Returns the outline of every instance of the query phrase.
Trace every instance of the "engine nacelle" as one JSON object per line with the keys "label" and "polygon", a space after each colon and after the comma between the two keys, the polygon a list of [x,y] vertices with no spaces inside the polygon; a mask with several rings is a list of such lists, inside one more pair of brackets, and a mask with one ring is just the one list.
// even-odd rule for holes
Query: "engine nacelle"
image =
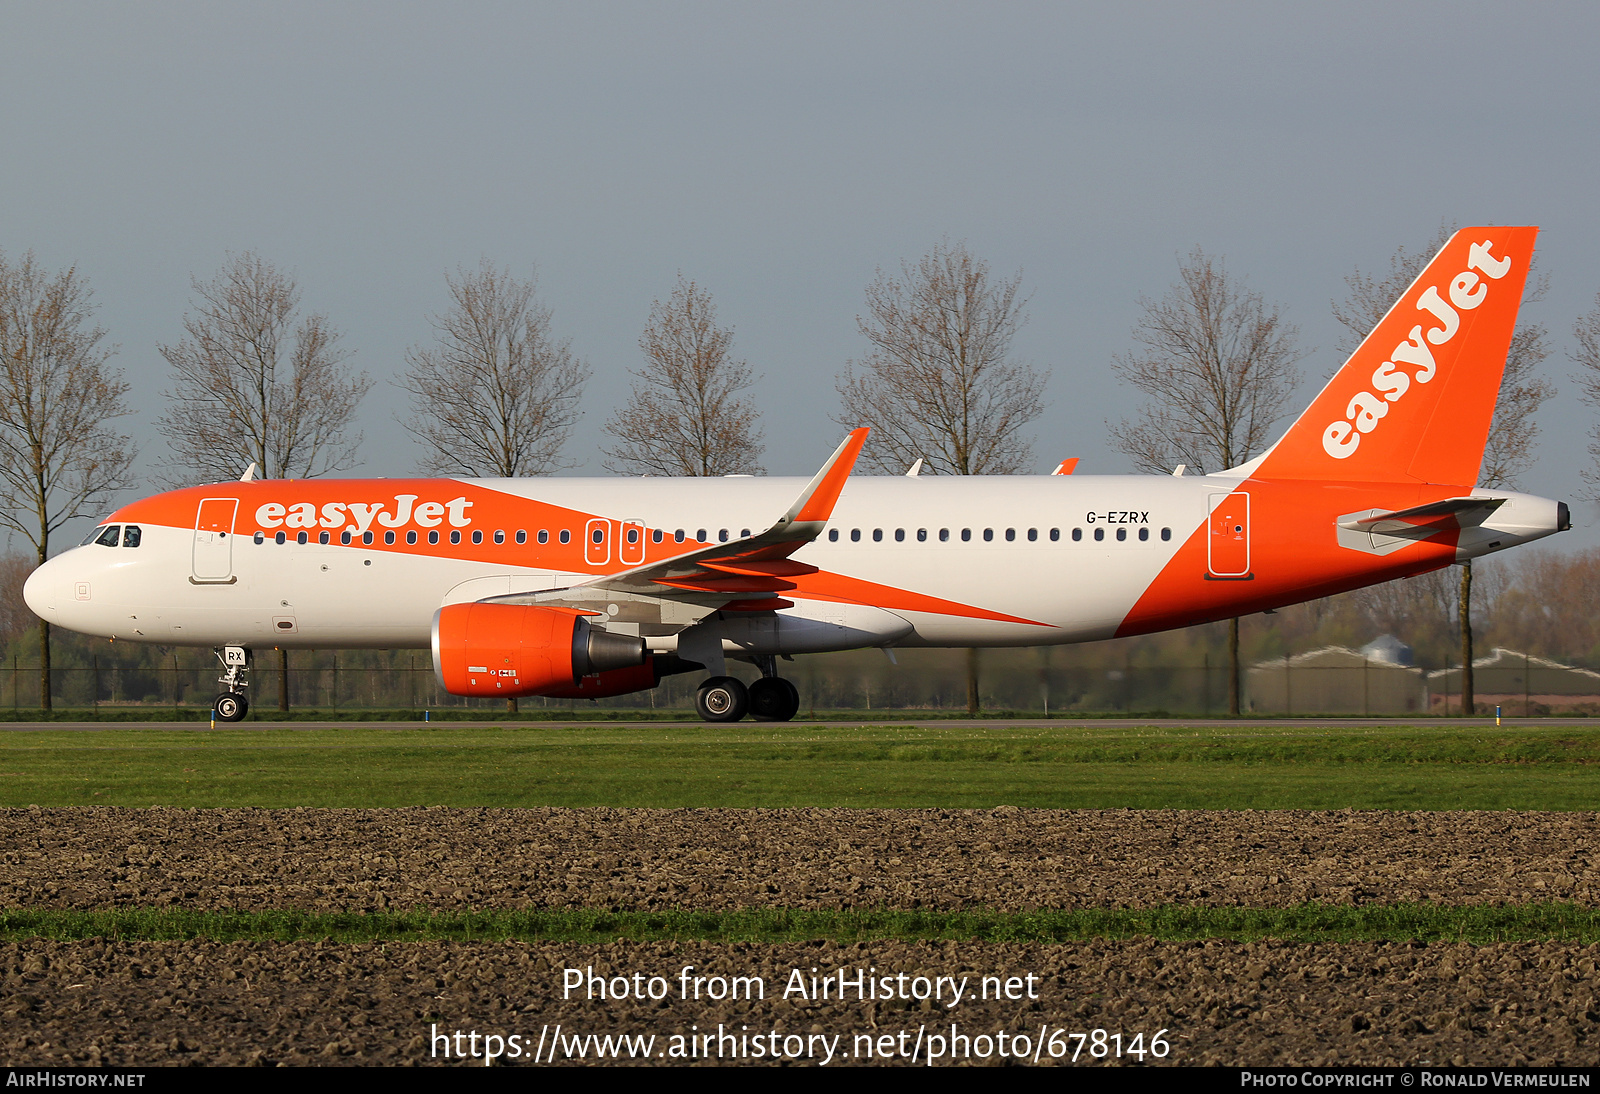
{"label": "engine nacelle", "polygon": [[584,613],[568,608],[476,602],[443,606],[436,614],[431,635],[436,676],[444,689],[454,695],[511,698],[574,688],[582,677],[645,666],[646,656],[643,639],[612,634],[590,624]]}
{"label": "engine nacelle", "polygon": [[654,656],[648,656],[642,665],[606,671],[593,675],[582,676],[575,684],[540,690],[538,695],[553,698],[596,699],[648,690],[658,686],[660,679]]}

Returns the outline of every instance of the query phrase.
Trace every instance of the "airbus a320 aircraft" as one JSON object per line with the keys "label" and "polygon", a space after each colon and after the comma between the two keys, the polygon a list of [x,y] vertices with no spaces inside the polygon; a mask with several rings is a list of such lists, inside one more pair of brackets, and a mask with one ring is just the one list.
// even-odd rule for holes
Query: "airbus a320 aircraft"
{"label": "airbus a320 aircraft", "polygon": [[[1428,571],[1568,529],[1565,503],[1475,485],[1537,229],[1483,226],[1458,232],[1276,444],[1244,465],[1205,476],[851,477],[867,431],[855,430],[813,478],[232,481],[163,493],[120,508],[81,544],[42,565],[25,585],[28,606],[50,624],[114,639],[215,647],[224,667],[216,716],[242,718],[252,650],[275,647],[429,647],[441,686],[457,696],[605,697],[653,688],[668,673],[709,670],[696,704],[706,720],[789,720],[800,706],[795,687],[776,673],[779,657],[869,647],[955,647],[1072,643],[1145,633],[1247,614]],[[726,673],[727,657],[753,662],[763,676],[748,688]]]}

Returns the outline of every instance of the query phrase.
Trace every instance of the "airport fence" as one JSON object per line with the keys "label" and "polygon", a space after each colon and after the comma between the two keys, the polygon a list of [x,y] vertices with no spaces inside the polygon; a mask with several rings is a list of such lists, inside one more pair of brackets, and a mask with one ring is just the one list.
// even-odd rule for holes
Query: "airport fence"
{"label": "airport fence", "polygon": [[[983,650],[980,693],[984,709],[1066,716],[1093,714],[1217,716],[1228,709],[1228,668],[1221,664],[1178,666],[1060,664],[1060,651]],[[1243,711],[1258,715],[1441,715],[1460,711],[1459,672],[1434,672],[1376,662],[1338,666],[1303,666],[1287,660],[1250,666],[1241,675]],[[904,650],[893,665],[878,651],[815,655],[780,664],[780,672],[797,684],[802,711],[966,711],[967,687],[964,651]],[[52,705],[66,709],[204,710],[218,694],[220,667],[208,651],[116,645],[64,651],[52,668]],[[440,689],[427,651],[291,651],[287,691],[289,709],[352,713],[367,710],[506,710],[505,701],[454,697]],[[1508,716],[1524,716],[1553,712],[1600,713],[1600,695],[1574,690],[1573,670],[1531,662],[1512,675],[1481,675],[1476,690],[1480,711],[1500,705]],[[522,712],[586,709],[688,711],[704,672],[667,677],[655,690],[593,701],[529,697],[519,701]],[[0,668],[0,707],[20,713],[39,708],[39,667],[14,652]],[[264,711],[278,708],[283,685],[276,651],[258,653],[249,688],[251,706]],[[749,680],[758,674],[753,667],[730,661],[728,670]]]}

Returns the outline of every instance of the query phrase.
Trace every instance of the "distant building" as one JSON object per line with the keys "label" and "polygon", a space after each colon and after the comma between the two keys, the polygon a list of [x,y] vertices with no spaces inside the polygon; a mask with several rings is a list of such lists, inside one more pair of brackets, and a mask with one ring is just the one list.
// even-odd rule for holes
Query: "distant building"
{"label": "distant building", "polygon": [[[1560,711],[1586,711],[1600,714],[1600,673],[1503,648],[1496,648],[1488,656],[1473,660],[1475,702],[1480,708],[1500,705],[1506,714],[1523,716]],[[1462,670],[1458,668],[1433,671],[1428,674],[1429,709],[1436,714],[1459,709]]]}
{"label": "distant building", "polygon": [[1387,634],[1359,650],[1341,646],[1329,646],[1288,657],[1258,662],[1248,670],[1246,693],[1247,708],[1255,713],[1314,714],[1385,714],[1422,712],[1428,708],[1428,690],[1421,671],[1411,666],[1412,648]]}

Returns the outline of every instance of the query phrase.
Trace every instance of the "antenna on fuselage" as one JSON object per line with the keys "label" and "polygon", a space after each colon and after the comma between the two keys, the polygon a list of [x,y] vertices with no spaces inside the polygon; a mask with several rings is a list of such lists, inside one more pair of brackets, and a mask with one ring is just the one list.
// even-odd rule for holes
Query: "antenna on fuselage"
{"label": "antenna on fuselage", "polygon": [[252,461],[245,470],[239,481],[246,482],[254,482],[257,476],[258,466],[256,462]]}

